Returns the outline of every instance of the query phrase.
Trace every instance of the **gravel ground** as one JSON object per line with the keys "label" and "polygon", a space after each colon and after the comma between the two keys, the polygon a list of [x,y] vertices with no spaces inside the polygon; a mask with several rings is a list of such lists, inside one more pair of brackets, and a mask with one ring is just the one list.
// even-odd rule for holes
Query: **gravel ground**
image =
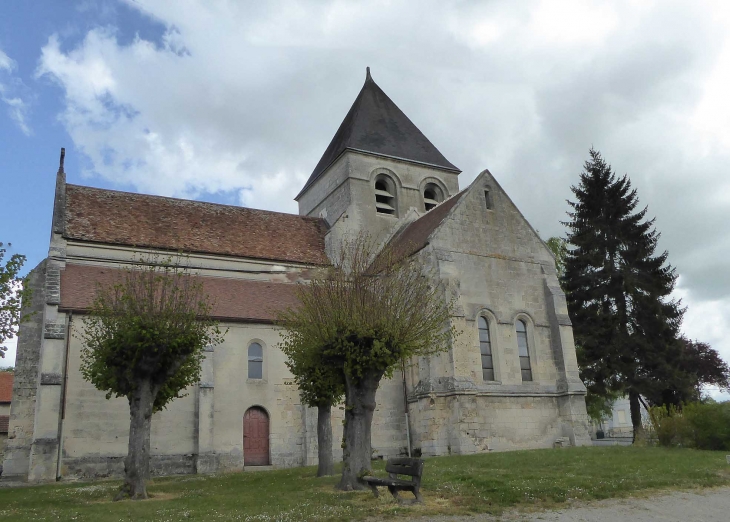
{"label": "gravel ground", "polygon": [[500,519],[492,516],[416,518],[412,521],[427,522],[487,522],[496,520],[525,522],[529,521],[594,522],[621,522],[625,521],[638,522],[730,522],[730,487],[700,490],[671,492],[650,498],[637,498],[615,499],[578,504],[561,510],[530,513],[507,512]]}

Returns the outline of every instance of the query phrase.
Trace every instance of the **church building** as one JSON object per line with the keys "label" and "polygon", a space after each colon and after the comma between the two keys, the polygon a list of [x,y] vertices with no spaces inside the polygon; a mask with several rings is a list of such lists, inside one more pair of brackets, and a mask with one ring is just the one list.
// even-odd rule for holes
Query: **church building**
{"label": "church building", "polygon": [[[152,418],[151,446],[153,474],[232,472],[263,466],[290,467],[317,463],[316,410],[303,405],[279,347],[281,331],[273,322],[277,309],[296,305],[295,287],[329,264],[343,238],[365,230],[382,244],[390,243],[421,260],[456,307],[451,322],[462,334],[439,356],[415,358],[379,386],[372,433],[374,457],[390,458],[412,451],[429,456],[590,444],[584,385],[580,381],[571,324],[550,251],[487,169],[466,188],[459,188],[459,169],[450,163],[371,78],[368,70],[365,84],[297,198],[299,215],[66,184],[62,161],[57,176],[49,255],[28,276],[34,294],[24,313],[35,313],[20,327],[13,394],[2,480],[52,481],[61,479],[121,476],[127,449],[130,413],[125,398],[107,399],[79,374],[83,319],[99,285],[113,281],[120,268],[144,256],[184,251],[215,305],[212,313],[228,331],[222,344],[206,349],[201,381]],[[332,421],[336,441],[342,429],[343,410],[334,408]],[[335,444],[335,460],[341,459],[339,444]]]}

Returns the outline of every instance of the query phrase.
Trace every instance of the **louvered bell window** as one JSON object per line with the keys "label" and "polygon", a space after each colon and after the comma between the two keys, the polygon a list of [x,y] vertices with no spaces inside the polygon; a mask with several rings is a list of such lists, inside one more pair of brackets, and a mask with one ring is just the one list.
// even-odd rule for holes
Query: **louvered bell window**
{"label": "louvered bell window", "polygon": [[424,206],[426,211],[430,211],[432,209],[444,200],[444,196],[443,192],[439,186],[433,183],[430,183],[425,186],[423,197],[424,197]]}
{"label": "louvered bell window", "polygon": [[518,348],[522,381],[524,382],[533,380],[528,346],[527,331],[526,325],[524,321],[518,320],[516,324],[516,329]]}
{"label": "louvered bell window", "polygon": [[479,339],[483,377],[483,381],[495,381],[494,367],[490,337],[489,327],[486,319],[480,316],[478,319]]}
{"label": "louvered bell window", "polygon": [[376,212],[381,214],[394,215],[396,214],[396,199],[394,183],[386,176],[381,176],[376,179],[375,186]]}

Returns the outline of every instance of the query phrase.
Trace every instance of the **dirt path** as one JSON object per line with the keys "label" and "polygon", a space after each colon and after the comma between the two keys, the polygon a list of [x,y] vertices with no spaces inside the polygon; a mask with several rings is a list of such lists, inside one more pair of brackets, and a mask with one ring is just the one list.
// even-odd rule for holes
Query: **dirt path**
{"label": "dirt path", "polygon": [[497,520],[526,522],[530,521],[559,522],[621,522],[625,521],[638,522],[730,522],[730,487],[702,490],[673,492],[650,498],[612,499],[581,504],[559,510],[525,514],[526,513],[507,512],[500,519],[491,516],[418,518],[411,520],[422,522],[489,522]]}

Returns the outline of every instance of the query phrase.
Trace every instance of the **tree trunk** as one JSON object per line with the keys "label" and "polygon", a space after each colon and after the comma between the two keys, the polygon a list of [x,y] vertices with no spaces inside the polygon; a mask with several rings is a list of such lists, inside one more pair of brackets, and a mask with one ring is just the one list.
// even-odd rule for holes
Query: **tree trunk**
{"label": "tree trunk", "polygon": [[332,475],[334,474],[334,469],[332,443],[331,408],[331,404],[323,405],[318,405],[318,423],[317,427],[318,447],[318,464],[317,477]]}
{"label": "tree trunk", "polygon": [[124,461],[125,469],[125,480],[114,500],[129,498],[133,500],[147,499],[146,483],[149,479],[150,473],[150,441],[151,421],[153,406],[153,397],[152,386],[149,381],[142,381],[129,401],[130,407],[130,426],[128,450],[128,454]]}
{"label": "tree trunk", "polygon": [[632,387],[629,391],[630,413],[633,429],[633,442],[636,443],[637,439],[643,431],[640,404],[638,391],[637,393]]}
{"label": "tree trunk", "polygon": [[374,372],[366,375],[356,381],[346,374],[345,393],[346,399],[342,478],[336,488],[347,491],[366,489],[367,485],[359,479],[371,471],[371,429],[373,413],[376,406],[375,395],[383,372]]}

